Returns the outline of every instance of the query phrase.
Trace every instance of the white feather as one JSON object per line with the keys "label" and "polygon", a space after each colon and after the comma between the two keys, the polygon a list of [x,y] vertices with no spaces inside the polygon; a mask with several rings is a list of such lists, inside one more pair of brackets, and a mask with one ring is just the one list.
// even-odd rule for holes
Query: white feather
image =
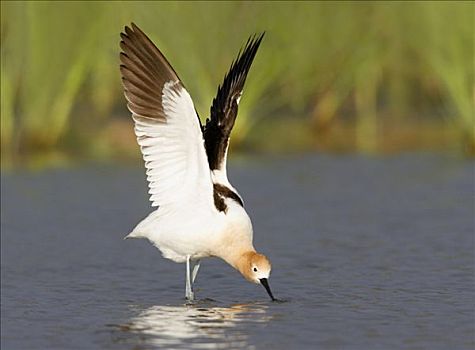
{"label": "white feather", "polygon": [[169,81],[165,84],[162,93],[162,103],[167,122],[158,123],[138,115],[132,110],[135,126],[135,131],[143,156],[147,170],[146,174],[150,190],[152,206],[165,206],[184,202],[203,203],[213,204],[213,192],[212,181],[204,145],[203,137],[192,100],[188,92],[176,82]]}

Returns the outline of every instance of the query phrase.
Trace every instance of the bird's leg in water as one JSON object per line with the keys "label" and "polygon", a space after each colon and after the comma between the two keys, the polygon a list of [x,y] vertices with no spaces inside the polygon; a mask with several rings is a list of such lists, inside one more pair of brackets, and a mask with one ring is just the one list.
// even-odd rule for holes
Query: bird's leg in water
{"label": "bird's leg in water", "polygon": [[192,284],[194,284],[196,278],[200,267],[200,260],[197,260],[193,268],[192,275]]}
{"label": "bird's leg in water", "polygon": [[187,256],[186,261],[186,285],[185,296],[187,300],[192,301],[194,300],[194,294],[192,290],[191,276],[190,269],[190,256]]}

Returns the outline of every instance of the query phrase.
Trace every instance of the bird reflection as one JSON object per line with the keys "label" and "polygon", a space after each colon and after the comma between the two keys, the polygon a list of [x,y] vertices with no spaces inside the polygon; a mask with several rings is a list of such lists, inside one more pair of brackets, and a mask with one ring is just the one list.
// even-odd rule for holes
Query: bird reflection
{"label": "bird reflection", "polygon": [[198,348],[202,349],[211,348],[247,348],[252,347],[245,331],[250,323],[268,322],[267,306],[262,304],[238,304],[227,307],[207,306],[199,304],[170,306],[155,305],[141,311],[126,324],[117,326],[121,334],[116,340],[120,342],[130,342],[131,338],[127,340],[123,336],[134,338],[134,335],[139,335],[137,345],[145,345],[158,348]]}

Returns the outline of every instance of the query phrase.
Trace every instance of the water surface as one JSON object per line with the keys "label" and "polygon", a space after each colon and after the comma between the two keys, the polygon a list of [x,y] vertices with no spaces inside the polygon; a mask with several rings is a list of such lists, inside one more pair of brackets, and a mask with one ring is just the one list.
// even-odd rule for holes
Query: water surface
{"label": "water surface", "polygon": [[288,302],[271,303],[263,287],[248,283],[226,264],[217,260],[204,260],[198,277],[195,304],[187,305],[184,300],[184,266],[166,260],[145,240],[121,240],[149,210],[142,168],[119,166],[85,166],[80,168],[32,173],[20,172],[2,175],[1,211],[1,349],[154,349],[158,348],[343,349],[474,349],[474,193],[473,162],[426,155],[409,155],[388,158],[310,156],[236,161],[230,171],[231,180],[241,193],[254,224],[256,247],[272,259],[273,270],[270,282],[275,295]]}

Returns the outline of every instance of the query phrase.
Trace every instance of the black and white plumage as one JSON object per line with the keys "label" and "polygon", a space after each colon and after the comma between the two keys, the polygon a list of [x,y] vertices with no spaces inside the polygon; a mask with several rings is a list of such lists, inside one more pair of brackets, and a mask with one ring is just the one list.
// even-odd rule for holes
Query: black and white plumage
{"label": "black and white plumage", "polygon": [[[201,258],[214,256],[222,258],[238,270],[249,280],[262,283],[271,295],[267,282],[270,272],[270,263],[264,256],[255,252],[252,242],[252,224],[244,208],[242,199],[227,179],[226,162],[230,136],[238,111],[238,106],[247,76],[264,34],[250,38],[224,78],[213,101],[208,121],[202,126],[190,96],[179,77],[164,56],[152,42],[136,25],[132,24],[131,28],[127,27],[121,35],[120,67],[125,96],[135,124],[135,131],[145,163],[150,197],[153,207],[159,207],[137,225],[127,237],[140,237],[149,239],[166,257],[175,261],[187,263],[187,282],[186,295],[188,299],[193,299],[192,282],[196,276]],[[191,274],[190,262],[197,262]]]}
{"label": "black and white plumage", "polygon": [[217,96],[214,99],[210,111],[210,117],[206,122],[206,126],[204,131],[206,150],[211,171],[224,169],[226,165],[226,155],[231,131],[234,125],[238,110],[238,106],[242,93],[248,72],[264,35],[264,34],[259,35],[261,36],[249,38],[243,51],[233,63],[222,84],[218,88]]}

